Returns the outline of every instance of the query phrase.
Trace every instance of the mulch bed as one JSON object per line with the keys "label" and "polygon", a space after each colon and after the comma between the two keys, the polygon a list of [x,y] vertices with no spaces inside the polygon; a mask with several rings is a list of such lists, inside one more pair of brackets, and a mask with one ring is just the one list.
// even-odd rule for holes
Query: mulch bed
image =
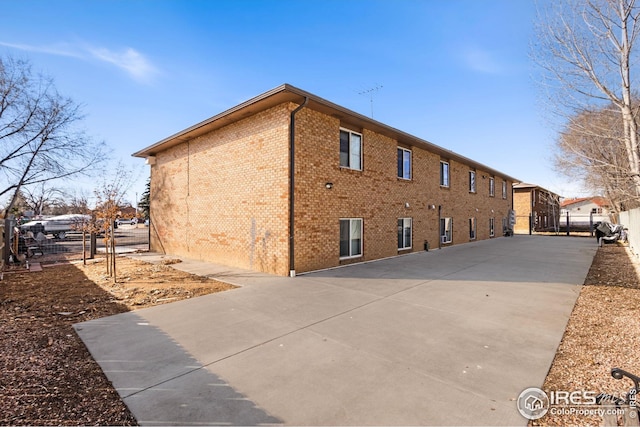
{"label": "mulch bed", "polygon": [[[639,342],[640,332],[639,308],[640,304],[639,278],[625,247],[612,244],[599,248],[573,310],[562,340],[543,387],[544,391],[585,391],[623,396],[633,384],[629,379],[617,380],[610,376],[611,369],[617,367],[640,376]],[[582,412],[554,414],[548,412],[546,416],[531,423],[531,425],[601,425],[603,418],[586,412],[600,407],[592,405],[575,405],[567,411]]]}
{"label": "mulch bed", "polygon": [[37,273],[18,268],[4,274],[0,286],[0,425],[136,425],[136,421],[71,326],[75,323],[125,312],[135,308],[147,307],[233,288],[227,284],[181,272],[165,265],[157,265],[121,258],[118,262],[119,279],[116,284],[105,272],[106,263],[46,265]]}
{"label": "mulch bed", "polygon": [[129,311],[126,306],[115,301],[112,296],[86,278],[82,271],[71,265],[46,269],[39,273],[6,274],[0,285],[0,364],[2,375],[0,382],[0,425],[135,425],[136,421],[79,338],[72,327],[74,323]]}

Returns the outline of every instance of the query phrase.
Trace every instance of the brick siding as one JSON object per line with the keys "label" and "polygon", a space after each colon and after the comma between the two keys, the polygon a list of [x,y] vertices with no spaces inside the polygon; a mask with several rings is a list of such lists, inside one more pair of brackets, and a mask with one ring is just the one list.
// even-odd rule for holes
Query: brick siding
{"label": "brick siding", "polygon": [[[400,144],[395,140],[368,130],[351,127],[338,119],[309,109],[302,109],[296,117],[296,210],[295,214],[296,270],[300,272],[332,267],[347,263],[377,259],[405,253],[424,250],[424,242],[428,241],[431,248],[437,248],[439,239],[438,206],[442,206],[442,216],[453,217],[453,244],[469,242],[469,218],[476,217],[476,240],[489,238],[489,217],[495,217],[495,236],[502,236],[502,219],[506,217],[511,206],[511,182],[508,183],[507,198],[502,198],[502,177],[495,177],[495,197],[489,197],[489,173],[476,169],[476,193],[469,193],[469,166],[450,160],[450,188],[440,188],[440,156],[420,148]],[[339,234],[340,218],[363,218],[363,257],[341,261],[339,254]],[[339,133],[341,127],[363,134],[363,171],[358,171],[339,167]],[[397,177],[397,147],[412,149],[412,179],[408,181]],[[397,219],[412,218],[412,249],[399,251],[397,245]],[[332,182],[333,188],[325,189],[326,182]]]}
{"label": "brick siding", "polygon": [[[475,216],[477,223],[476,240],[489,238],[489,217],[495,218],[495,237],[502,236],[502,222],[511,207],[511,182],[508,182],[507,199],[502,198],[502,177],[495,176],[495,197],[489,197],[489,172],[476,169],[476,193],[469,193],[469,166],[449,159],[450,169],[450,188],[441,188],[439,184],[440,156],[419,147],[400,144],[389,136],[351,126],[337,118],[305,107],[296,116],[295,233],[295,267],[297,273],[424,250],[426,240],[432,249],[439,247],[438,205],[443,217],[453,217],[453,244],[470,242],[468,219]],[[286,102],[159,153],[152,168],[151,193],[151,250],[282,275],[289,273],[288,246],[289,113],[298,105]],[[364,226],[362,257],[341,261],[339,254],[341,218],[362,218]],[[339,128],[345,128],[362,134],[363,171],[339,167]],[[398,251],[397,246],[397,218],[412,218],[412,249]],[[406,181],[397,177],[397,150],[398,146],[412,150],[412,179]],[[330,190],[324,186],[329,182],[334,185]]]}
{"label": "brick siding", "polygon": [[288,274],[288,141],[289,109],[287,105],[280,105],[157,154],[156,163],[152,168],[151,191],[151,250],[278,274]]}
{"label": "brick siding", "polygon": [[520,234],[529,234],[529,217],[532,211],[531,206],[532,206],[531,195],[531,189],[527,188],[528,189],[514,189],[514,209],[516,213],[516,223],[514,227],[514,232]]}

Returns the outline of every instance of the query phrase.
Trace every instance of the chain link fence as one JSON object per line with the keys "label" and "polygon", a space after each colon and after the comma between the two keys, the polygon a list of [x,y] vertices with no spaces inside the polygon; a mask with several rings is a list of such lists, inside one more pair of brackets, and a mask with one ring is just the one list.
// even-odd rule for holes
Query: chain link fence
{"label": "chain link fence", "polygon": [[[31,262],[56,262],[83,259],[83,250],[89,258],[91,253],[105,253],[106,243],[103,236],[98,235],[93,237],[87,233],[70,230],[55,233],[37,230],[35,234],[32,230],[20,228],[16,220],[9,219],[4,221],[3,227],[2,258],[4,265],[23,263],[27,260]],[[116,226],[115,233],[116,253],[145,251],[149,250],[149,228],[143,224],[125,224]]]}

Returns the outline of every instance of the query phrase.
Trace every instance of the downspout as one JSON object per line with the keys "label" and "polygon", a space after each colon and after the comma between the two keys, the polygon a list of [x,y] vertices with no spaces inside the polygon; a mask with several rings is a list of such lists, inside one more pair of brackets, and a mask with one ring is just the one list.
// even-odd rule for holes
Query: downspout
{"label": "downspout", "polygon": [[442,249],[442,240],[441,229],[442,209],[442,205],[438,205],[438,223],[437,227],[438,231],[438,249]]}
{"label": "downspout", "polygon": [[304,102],[290,113],[290,121],[289,150],[290,154],[289,171],[289,252],[289,277],[295,277],[295,265],[294,254],[295,256],[294,246],[295,218],[294,213],[295,199],[294,201],[295,180],[294,182],[295,174],[295,114],[307,105],[309,98],[305,96]]}

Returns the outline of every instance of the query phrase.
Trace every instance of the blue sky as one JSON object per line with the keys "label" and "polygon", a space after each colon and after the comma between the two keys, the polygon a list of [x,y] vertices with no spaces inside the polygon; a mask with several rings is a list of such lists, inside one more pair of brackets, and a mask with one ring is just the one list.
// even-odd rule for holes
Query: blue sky
{"label": "blue sky", "polygon": [[551,159],[555,133],[545,121],[535,76],[536,70],[529,57],[535,11],[533,0],[399,0],[375,1],[353,0],[263,0],[212,1],[194,0],[91,0],[0,0],[4,18],[0,30],[0,54],[29,59],[34,67],[53,77],[59,91],[84,106],[86,130],[95,138],[104,140],[114,149],[114,156],[140,170],[140,181],[131,189],[130,202],[143,191],[148,171],[143,160],[130,158],[132,153],[285,82],[360,113],[371,116],[371,96],[360,93],[379,86],[372,94],[374,119],[491,166],[525,182],[535,183],[565,196],[582,195],[579,186],[554,171]]}

